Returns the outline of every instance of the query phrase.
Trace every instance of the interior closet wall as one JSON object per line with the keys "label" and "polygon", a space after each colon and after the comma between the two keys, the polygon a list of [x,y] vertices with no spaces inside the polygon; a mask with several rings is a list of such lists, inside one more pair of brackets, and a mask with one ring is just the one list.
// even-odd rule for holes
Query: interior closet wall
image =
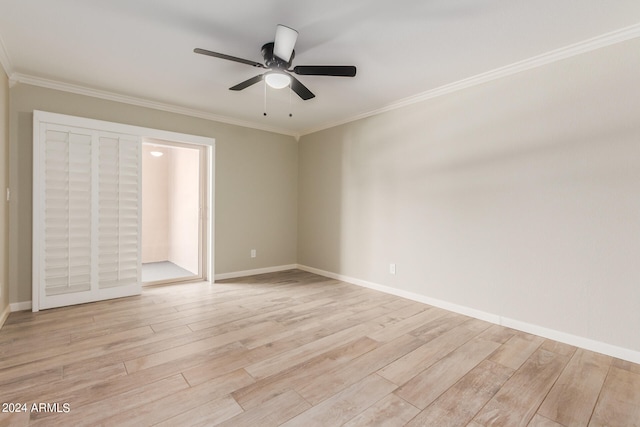
{"label": "interior closet wall", "polygon": [[169,214],[168,191],[169,182],[168,177],[170,152],[160,157],[153,157],[150,153],[154,148],[143,144],[142,151],[142,178],[143,182],[142,225],[142,262],[145,263],[165,261],[169,259]]}
{"label": "interior closet wall", "polygon": [[[199,268],[199,240],[200,236],[199,219],[199,190],[200,186],[199,167],[199,153],[197,149],[175,147],[143,145],[143,209],[142,228],[143,238],[142,263],[169,261],[197,275]],[[150,151],[160,151],[164,154],[159,157],[152,156]]]}
{"label": "interior closet wall", "polygon": [[199,240],[200,236],[199,219],[199,190],[200,186],[199,165],[199,153],[197,149],[172,148],[169,165],[169,207],[170,211],[169,244],[168,260],[181,267],[194,273],[198,273],[199,265]]}

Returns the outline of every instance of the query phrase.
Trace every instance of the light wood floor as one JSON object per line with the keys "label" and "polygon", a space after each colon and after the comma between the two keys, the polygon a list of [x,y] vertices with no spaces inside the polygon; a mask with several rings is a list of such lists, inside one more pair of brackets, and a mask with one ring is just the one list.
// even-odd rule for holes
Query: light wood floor
{"label": "light wood floor", "polygon": [[[0,333],[0,403],[27,403],[28,413],[0,414],[0,425],[136,425],[147,425],[310,426],[640,426],[640,366],[421,304],[297,270],[214,283],[146,288],[142,296],[35,313],[12,313]],[[69,412],[29,412],[33,403],[68,404]]]}

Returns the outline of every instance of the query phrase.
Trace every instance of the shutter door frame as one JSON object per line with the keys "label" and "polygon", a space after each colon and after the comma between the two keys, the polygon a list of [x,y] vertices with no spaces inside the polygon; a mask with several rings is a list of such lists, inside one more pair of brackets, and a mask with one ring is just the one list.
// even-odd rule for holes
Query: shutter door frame
{"label": "shutter door frame", "polygon": [[[208,205],[204,210],[213,213],[214,201],[214,191],[215,139],[211,138],[98,120],[36,110],[33,113],[33,173],[32,278],[32,311],[43,309],[141,294],[141,213],[142,205],[141,201],[142,181],[140,173],[141,169],[142,138],[153,138],[199,145],[207,147],[208,173]],[[91,154],[92,177],[96,177],[97,166],[100,161],[97,147],[100,136],[107,137],[117,136],[131,141],[135,139],[137,146],[138,194],[137,255],[137,281],[127,286],[99,287],[98,253],[100,249],[99,234],[99,182],[97,178],[92,178],[91,187],[91,255],[92,259],[90,272],[92,288],[89,292],[60,295],[46,295],[41,287],[45,265],[42,255],[44,244],[42,239],[45,222],[43,211],[45,188],[43,178],[44,147],[47,129],[65,129],[72,128],[93,134]],[[207,259],[207,274],[205,280],[211,280],[215,277],[214,266],[214,215],[207,215],[208,234],[205,245],[209,248]]]}

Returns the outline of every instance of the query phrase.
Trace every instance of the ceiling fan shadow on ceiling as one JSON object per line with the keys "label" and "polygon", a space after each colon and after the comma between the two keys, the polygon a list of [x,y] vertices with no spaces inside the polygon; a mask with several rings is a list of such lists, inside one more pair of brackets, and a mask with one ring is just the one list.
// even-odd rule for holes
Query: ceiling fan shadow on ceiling
{"label": "ceiling fan shadow on ceiling", "polygon": [[316,96],[292,74],[300,75],[323,76],[354,77],[356,73],[356,66],[316,65],[300,65],[290,68],[295,55],[294,47],[298,36],[298,31],[283,25],[277,25],[275,38],[275,42],[265,43],[260,50],[264,59],[264,64],[257,62],[199,48],[193,49],[196,53],[241,63],[268,70],[264,73],[251,78],[229,88],[231,90],[240,91],[263,80],[270,86],[276,89],[288,87],[302,99],[309,100]]}

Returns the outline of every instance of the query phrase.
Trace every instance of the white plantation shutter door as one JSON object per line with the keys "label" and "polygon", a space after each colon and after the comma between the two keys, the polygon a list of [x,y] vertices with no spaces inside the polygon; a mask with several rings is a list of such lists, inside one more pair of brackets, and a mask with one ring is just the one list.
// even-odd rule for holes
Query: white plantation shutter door
{"label": "white plantation shutter door", "polygon": [[140,276],[141,150],[140,137],[40,122],[38,138],[34,138],[34,169],[33,310],[43,309],[138,294],[141,292]]}

